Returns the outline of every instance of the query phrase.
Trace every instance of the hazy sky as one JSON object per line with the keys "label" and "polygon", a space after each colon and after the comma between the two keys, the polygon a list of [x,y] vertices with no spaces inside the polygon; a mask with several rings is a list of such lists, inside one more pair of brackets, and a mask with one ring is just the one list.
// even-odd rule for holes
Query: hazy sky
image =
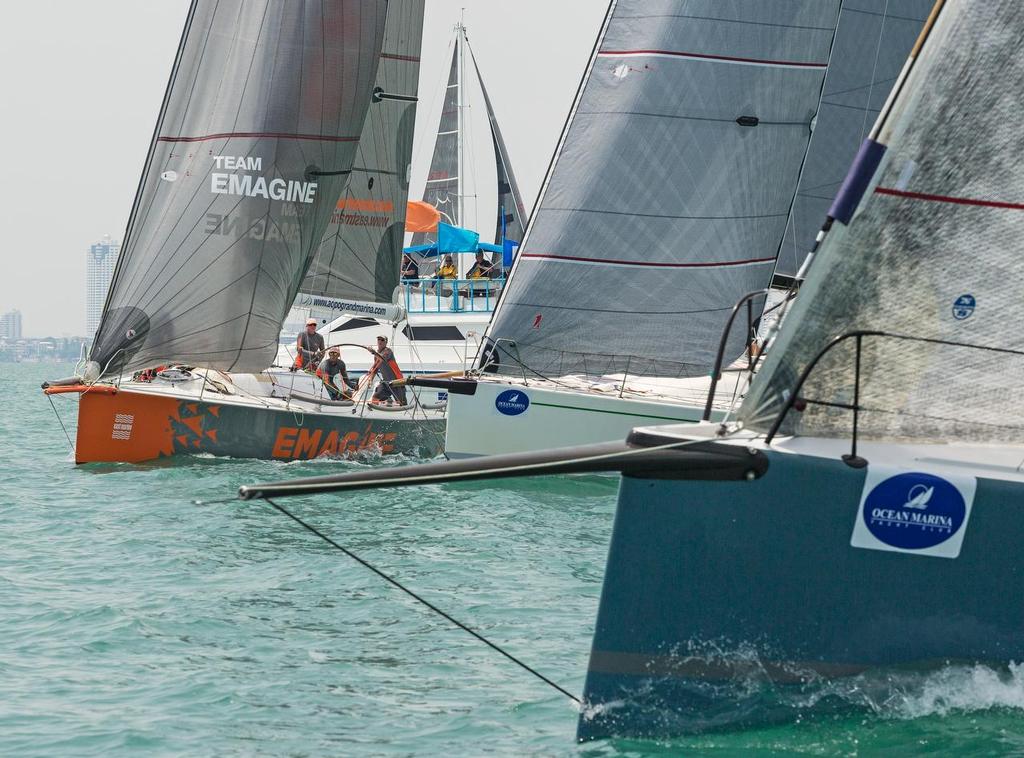
{"label": "hazy sky", "polygon": [[[82,335],[85,322],[85,254],[89,245],[106,234],[122,237],[189,3],[185,0],[36,0],[7,7],[0,31],[0,94],[3,112],[0,129],[6,156],[0,168],[0,201],[5,243],[0,289],[0,313],[14,307],[22,311],[26,336]],[[420,84],[420,107],[412,176],[414,197],[421,192],[440,104],[438,93],[446,78],[452,26],[464,11],[465,22],[528,207],[534,200],[607,6],[606,0],[427,0]],[[484,127],[474,131],[472,153],[482,172],[493,171],[493,157]],[[481,217],[489,215],[487,192],[481,192],[478,207]]]}

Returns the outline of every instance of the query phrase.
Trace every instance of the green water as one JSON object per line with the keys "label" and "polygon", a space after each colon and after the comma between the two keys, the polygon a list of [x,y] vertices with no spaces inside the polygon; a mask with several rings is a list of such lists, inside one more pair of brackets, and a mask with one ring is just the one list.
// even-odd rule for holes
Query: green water
{"label": "green water", "polygon": [[[0,754],[24,756],[115,755],[672,755],[683,751],[725,755],[800,753],[819,755],[922,754],[992,755],[1024,753],[1024,674],[1003,678],[980,668],[931,674],[898,696],[855,702],[844,716],[798,715],[789,726],[660,743],[636,742],[573,743],[577,713],[571,703],[262,504],[196,505],[193,500],[229,498],[241,483],[389,464],[259,462],[186,458],[160,465],[74,467],[65,438],[37,384],[69,367],[0,364],[0,734]],[[297,513],[574,692],[582,687],[616,494],[612,478],[585,477],[456,486],[289,501]],[[72,425],[76,403],[62,396],[57,408]]]}

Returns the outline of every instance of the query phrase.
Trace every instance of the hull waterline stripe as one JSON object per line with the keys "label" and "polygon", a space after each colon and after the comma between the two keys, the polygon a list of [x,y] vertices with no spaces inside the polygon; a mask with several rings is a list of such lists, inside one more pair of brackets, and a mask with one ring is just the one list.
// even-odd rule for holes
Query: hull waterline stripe
{"label": "hull waterline stripe", "polygon": [[716,262],[676,263],[645,261],[624,261],[620,260],[533,253],[523,253],[520,257],[526,259],[538,259],[617,266],[633,266],[663,268],[710,268],[760,264],[767,263],[774,263],[775,257],[742,260],[738,261]]}
{"label": "hull waterline stripe", "polygon": [[901,664],[862,664],[819,661],[712,661],[662,655],[605,651],[594,649],[591,653],[588,671],[604,674],[649,677],[656,676],[685,678],[712,681],[726,681],[752,673],[766,674],[772,681],[779,683],[803,683],[817,676],[832,678],[854,676],[873,668],[888,668],[904,670],[925,670],[955,663],[984,663],[1000,665],[996,662],[933,660],[914,661]]}
{"label": "hull waterline stripe", "polygon": [[1024,210],[1024,203],[1015,203],[1000,201],[958,197],[906,191],[891,188],[877,187],[874,192],[878,194],[927,201],[1003,209]]}
{"label": "hull waterline stripe", "polygon": [[721,62],[748,65],[825,69],[828,63],[788,61],[740,57],[666,50],[643,49],[617,51],[607,50],[601,51],[598,55],[602,57],[636,57],[640,56],[653,57],[685,58],[715,62]]}
{"label": "hull waterline stripe", "polygon": [[157,141],[172,143],[188,143],[222,139],[241,138],[269,138],[303,140],[330,142],[358,142],[359,136],[341,136],[276,132],[227,132],[196,136],[186,136],[174,137],[160,136]]}
{"label": "hull waterline stripe", "polygon": [[420,63],[421,57],[388,53],[382,53],[380,57],[386,59]]}

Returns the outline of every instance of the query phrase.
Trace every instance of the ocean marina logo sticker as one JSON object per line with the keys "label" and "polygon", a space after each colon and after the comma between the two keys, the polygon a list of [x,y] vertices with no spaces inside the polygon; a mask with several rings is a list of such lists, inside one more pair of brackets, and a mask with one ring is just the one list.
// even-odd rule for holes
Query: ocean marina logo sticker
{"label": "ocean marina logo sticker", "polygon": [[925,472],[893,470],[887,467],[874,467],[867,475],[851,542],[851,546],[952,558],[959,555],[967,525],[976,483],[973,477],[947,477]]}
{"label": "ocean marina logo sticker", "polygon": [[976,305],[976,301],[974,296],[970,294],[963,294],[957,298],[952,307],[953,317],[957,320],[964,320],[970,317],[974,312]]}
{"label": "ocean marina logo sticker", "polygon": [[527,395],[521,390],[507,390],[502,392],[496,397],[495,404],[496,409],[503,415],[512,416],[516,416],[525,412],[530,405],[530,401]]}

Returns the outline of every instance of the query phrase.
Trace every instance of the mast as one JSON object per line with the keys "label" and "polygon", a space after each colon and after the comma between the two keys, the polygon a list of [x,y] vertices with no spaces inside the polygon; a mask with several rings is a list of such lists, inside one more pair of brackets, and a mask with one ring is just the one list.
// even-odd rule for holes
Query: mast
{"label": "mast", "polygon": [[464,26],[461,20],[456,24],[456,48],[458,77],[457,82],[457,109],[458,121],[457,144],[457,224],[461,226],[465,225],[464,213],[465,207],[465,186],[463,173],[465,166],[465,137],[464,133],[466,120],[465,111],[464,80],[464,51],[463,46]]}

